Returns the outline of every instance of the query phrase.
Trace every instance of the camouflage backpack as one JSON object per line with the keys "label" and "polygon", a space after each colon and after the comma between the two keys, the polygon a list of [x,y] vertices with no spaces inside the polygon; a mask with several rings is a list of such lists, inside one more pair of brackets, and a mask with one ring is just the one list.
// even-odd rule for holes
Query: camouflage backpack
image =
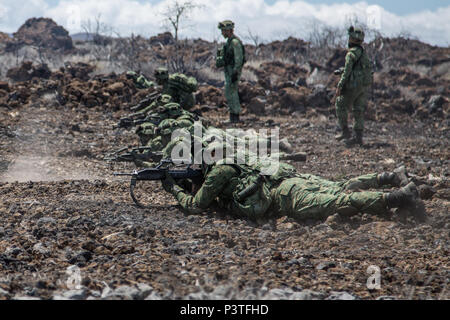
{"label": "camouflage backpack", "polygon": [[160,135],[164,136],[168,136],[172,134],[175,130],[183,128],[188,128],[192,126],[193,125],[193,121],[184,117],[179,117],[181,118],[173,119],[169,118],[162,121],[161,122],[158,126],[157,131]]}
{"label": "camouflage backpack", "polygon": [[[285,179],[295,176],[295,168],[285,163],[279,163],[276,171],[270,175],[263,175],[264,171],[264,167],[268,165],[267,163],[259,162],[252,165],[232,164],[240,173],[237,184],[233,193],[233,200],[230,208],[235,214],[255,220],[270,217],[268,211],[272,204],[271,189],[275,187]],[[226,164],[230,162],[225,159],[216,164]]]}
{"label": "camouflage backpack", "polygon": [[163,105],[156,108],[155,113],[157,116],[158,114],[161,119],[165,119],[169,118],[174,119],[178,117],[183,114],[183,110],[178,103],[173,102],[169,102],[169,103]]}
{"label": "camouflage backpack", "polygon": [[[229,45],[224,45],[223,50],[223,55],[224,65],[232,65],[234,68],[234,54],[233,50],[230,50],[228,46]],[[242,42],[238,37],[234,36],[230,39],[230,42],[235,39],[239,42],[242,48],[243,52],[243,59],[242,66],[247,62],[246,53],[245,47]]]}
{"label": "camouflage backpack", "polygon": [[[366,52],[362,47],[355,47],[350,50],[352,51],[358,58],[356,62],[354,64],[352,72],[350,76],[349,83],[352,88],[361,87],[366,87],[371,85],[373,81],[373,74],[372,65],[370,60]],[[361,50],[361,54],[358,56],[358,48]]]}
{"label": "camouflage backpack", "polygon": [[149,141],[155,137],[155,130],[157,126],[151,122],[147,122],[140,125],[136,128],[135,132],[138,136],[140,140],[141,145],[146,145]]}
{"label": "camouflage backpack", "polygon": [[175,73],[175,74],[170,75],[169,79],[168,84],[169,89],[172,89],[178,91],[178,90],[189,93],[195,92],[197,90],[198,86],[197,80],[193,77],[189,77],[183,74],[179,73]]}

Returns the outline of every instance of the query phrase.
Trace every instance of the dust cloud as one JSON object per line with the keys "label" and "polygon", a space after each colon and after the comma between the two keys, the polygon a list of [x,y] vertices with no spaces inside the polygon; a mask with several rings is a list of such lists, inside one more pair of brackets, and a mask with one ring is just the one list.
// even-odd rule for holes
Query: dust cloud
{"label": "dust cloud", "polygon": [[[92,175],[77,168],[74,168],[74,163],[67,163],[68,159],[52,157],[24,156],[19,156],[10,163],[6,172],[0,176],[0,182],[26,182],[31,181],[36,182],[43,181],[80,180],[86,179],[87,180],[93,179]],[[76,166],[81,165],[78,162]]]}

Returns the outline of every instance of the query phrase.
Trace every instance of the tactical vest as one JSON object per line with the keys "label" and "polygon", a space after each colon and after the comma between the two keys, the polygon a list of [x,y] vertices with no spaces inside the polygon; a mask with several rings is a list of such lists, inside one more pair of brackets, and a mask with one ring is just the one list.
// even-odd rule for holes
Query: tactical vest
{"label": "tactical vest", "polygon": [[158,116],[162,119],[172,118],[173,119],[183,114],[183,110],[178,103],[172,102],[171,102],[164,105],[158,107],[155,111],[155,115],[160,115]]}
{"label": "tactical vest", "polygon": [[243,62],[242,66],[245,64],[246,60],[246,56],[245,47],[240,39],[234,35],[229,39],[228,39],[226,44],[224,46],[224,54],[223,52],[224,58],[224,65],[227,66],[231,66],[234,68],[235,61],[234,56],[234,51],[231,45],[232,40],[236,39],[238,40],[243,51]]}
{"label": "tactical vest", "polygon": [[155,129],[158,127],[155,124],[148,122],[145,123],[140,125],[136,128],[135,132],[138,136],[140,140],[141,145],[147,145],[148,141],[149,141],[155,137]]}
{"label": "tactical vest", "polygon": [[[350,75],[349,82],[349,88],[367,87],[371,85],[373,81],[373,74],[372,65],[365,50],[361,47],[355,47],[350,49],[350,52],[354,53],[358,60],[354,63],[352,71]],[[361,51],[360,55],[357,51]]]}
{"label": "tactical vest", "polygon": [[235,214],[241,217],[245,217],[254,220],[268,217],[267,211],[271,207],[272,203],[271,189],[277,187],[283,180],[297,176],[295,168],[285,163],[280,163],[276,172],[271,175],[262,176],[263,168],[267,164],[260,162],[252,165],[238,164],[233,163],[228,159],[218,161],[216,165],[225,164],[233,166],[240,174],[236,181],[229,184],[234,186],[233,196],[232,201],[228,204],[231,211]]}
{"label": "tactical vest", "polygon": [[175,130],[183,128],[187,128],[191,127],[194,123],[193,119],[184,115],[175,119],[171,119],[171,118],[163,120],[158,126],[158,130],[161,135],[164,136],[168,136],[172,134]]}
{"label": "tactical vest", "polygon": [[197,80],[193,77],[189,77],[183,74],[179,73],[175,73],[175,74],[170,75],[168,82],[168,88],[175,91],[181,91],[187,93],[191,93],[196,91],[198,87],[198,85]]}

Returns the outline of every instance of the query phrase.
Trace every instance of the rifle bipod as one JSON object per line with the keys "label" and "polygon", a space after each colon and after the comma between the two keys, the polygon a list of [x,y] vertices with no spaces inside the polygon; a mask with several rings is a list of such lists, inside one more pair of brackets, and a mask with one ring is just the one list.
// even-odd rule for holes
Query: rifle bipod
{"label": "rifle bipod", "polygon": [[160,164],[154,168],[148,168],[140,170],[139,171],[135,170],[130,173],[113,173],[113,175],[118,176],[131,176],[130,187],[130,194],[133,201],[138,207],[143,208],[147,208],[147,206],[144,206],[140,200],[136,197],[135,193],[135,189],[138,181],[160,181],[166,178],[167,174],[171,176],[176,182],[184,184],[194,184],[198,185],[202,183],[203,179],[203,174],[201,168],[195,169],[191,168],[190,165],[182,169],[178,168],[163,168],[162,166],[169,163],[173,164],[172,160],[161,160]]}
{"label": "rifle bipod", "polygon": [[131,179],[130,188],[130,195],[133,201],[137,206],[141,208],[145,208],[145,206],[141,204],[137,198],[136,197],[134,193],[134,189],[136,185],[136,177],[132,177]]}

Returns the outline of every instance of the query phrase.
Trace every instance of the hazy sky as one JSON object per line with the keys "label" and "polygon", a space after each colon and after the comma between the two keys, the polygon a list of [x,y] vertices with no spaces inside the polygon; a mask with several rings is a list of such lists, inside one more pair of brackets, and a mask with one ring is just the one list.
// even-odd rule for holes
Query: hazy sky
{"label": "hazy sky", "polygon": [[[393,36],[406,32],[416,36],[422,41],[437,45],[448,46],[450,42],[450,0],[381,0],[375,1],[343,0],[322,0],[316,1],[304,0],[191,0],[203,6],[197,10],[192,13],[189,23],[182,25],[181,36],[187,37],[204,38],[209,40],[221,38],[217,28],[217,20],[232,19],[236,24],[236,34],[243,36],[248,35],[249,31],[267,41],[293,36],[306,38],[312,24],[327,24],[334,27],[342,27],[355,18],[388,36]],[[164,30],[162,13],[171,0],[25,0],[0,0],[0,31],[13,33],[30,17],[50,17],[72,33],[82,32],[88,20],[94,21],[97,16],[117,33],[124,36],[134,33],[146,36],[154,35]]]}
{"label": "hazy sky", "polygon": [[[369,4],[375,4],[380,6],[393,13],[401,15],[405,14],[412,13],[424,10],[434,10],[438,8],[448,6],[450,1],[444,0],[426,0],[428,1],[420,0],[378,0],[374,1],[365,1]],[[338,3],[348,3],[350,4],[360,2],[362,1],[358,0],[322,0],[318,1],[306,0],[306,2],[313,4],[326,4],[328,5]],[[137,2],[142,3],[150,3],[155,4],[162,1],[160,0],[136,0]],[[59,3],[63,1],[60,0],[48,0],[47,3],[52,6],[55,6]],[[268,4],[274,4],[278,0],[266,0],[265,2]]]}

